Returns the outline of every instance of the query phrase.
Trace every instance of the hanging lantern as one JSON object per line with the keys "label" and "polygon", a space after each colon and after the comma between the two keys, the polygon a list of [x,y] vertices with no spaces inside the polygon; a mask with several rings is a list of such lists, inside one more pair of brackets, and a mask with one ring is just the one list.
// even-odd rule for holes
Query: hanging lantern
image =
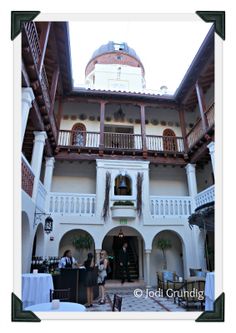
{"label": "hanging lantern", "polygon": [[121,228],[120,231],[118,235],[119,238],[123,238],[124,236],[124,235]]}
{"label": "hanging lantern", "polygon": [[45,220],[45,222],[44,231],[48,234],[52,232],[53,228],[53,220],[51,216],[48,216]]}

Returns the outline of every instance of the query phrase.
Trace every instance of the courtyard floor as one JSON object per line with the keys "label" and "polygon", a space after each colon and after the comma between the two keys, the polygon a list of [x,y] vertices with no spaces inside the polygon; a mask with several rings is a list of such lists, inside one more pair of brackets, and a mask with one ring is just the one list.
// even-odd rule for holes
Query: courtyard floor
{"label": "courtyard floor", "polygon": [[107,312],[112,311],[112,304],[115,292],[122,297],[122,312],[130,312],[128,311],[137,312],[165,312],[169,311],[174,312],[183,312],[187,310],[175,304],[172,298],[162,297],[154,294],[156,290],[154,287],[147,290],[143,284],[139,282],[129,283],[125,283],[121,285],[120,281],[114,282],[107,281],[106,292],[106,304],[100,305],[96,299],[94,302],[93,307],[87,309],[87,311],[96,311]]}

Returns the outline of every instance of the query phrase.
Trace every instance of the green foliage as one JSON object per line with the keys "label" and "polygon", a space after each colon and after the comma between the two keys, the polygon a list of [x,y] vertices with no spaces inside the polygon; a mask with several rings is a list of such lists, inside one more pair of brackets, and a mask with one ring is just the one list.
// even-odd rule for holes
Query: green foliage
{"label": "green foliage", "polygon": [[83,236],[82,235],[75,237],[72,241],[73,246],[77,249],[79,250],[80,249],[87,249],[87,250],[91,248],[93,241],[91,236],[87,235]]}
{"label": "green foliage", "polygon": [[167,239],[158,239],[156,245],[157,248],[162,250],[163,251],[172,247],[171,241]]}
{"label": "green foliage", "polygon": [[131,201],[127,200],[125,201],[115,201],[113,205],[114,206],[134,206],[134,203]]}

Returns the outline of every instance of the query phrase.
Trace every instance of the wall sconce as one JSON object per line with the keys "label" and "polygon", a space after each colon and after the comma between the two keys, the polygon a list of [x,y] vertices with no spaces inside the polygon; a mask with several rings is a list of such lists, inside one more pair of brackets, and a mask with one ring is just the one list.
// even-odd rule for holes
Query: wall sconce
{"label": "wall sconce", "polygon": [[39,220],[41,223],[41,217],[43,216],[47,216],[44,223],[44,230],[46,234],[48,234],[52,232],[53,228],[53,221],[52,217],[48,214],[44,213],[36,213],[35,211],[34,218],[34,225],[32,226],[36,227],[38,223]]}

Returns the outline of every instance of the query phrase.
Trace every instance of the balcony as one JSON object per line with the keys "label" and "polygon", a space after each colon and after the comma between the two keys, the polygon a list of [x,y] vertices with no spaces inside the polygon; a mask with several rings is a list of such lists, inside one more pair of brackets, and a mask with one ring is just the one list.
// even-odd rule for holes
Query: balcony
{"label": "balcony", "polygon": [[202,139],[207,132],[213,127],[214,123],[214,103],[212,103],[205,113],[206,118],[208,123],[208,127],[207,130],[204,130],[201,118],[197,121],[187,135],[186,140],[187,138],[187,143],[190,150],[200,139]]}
{"label": "balcony", "polygon": [[196,208],[197,208],[208,203],[216,201],[215,200],[215,186],[213,185],[203,191],[197,194],[196,199],[195,197]]}
{"label": "balcony", "polygon": [[21,182],[22,190],[23,190],[31,197],[32,197],[34,181],[34,174],[32,170],[30,165],[22,153],[21,168]]}
{"label": "balcony", "polygon": [[184,217],[186,218],[190,216],[193,212],[193,206],[191,197],[187,196],[165,196],[167,197],[161,196],[150,196],[150,209],[151,215],[153,219],[158,218],[179,218]]}
{"label": "balcony", "polygon": [[91,217],[95,216],[96,194],[87,194],[65,193],[58,193],[50,193],[49,198],[49,212],[53,214],[68,215],[84,216]]}
{"label": "balcony", "polygon": [[[104,152],[109,153],[119,152],[123,154],[142,154],[144,150],[151,153],[159,153],[176,155],[178,154],[183,155],[184,151],[184,143],[182,137],[168,137],[147,135],[143,138],[141,134],[132,134],[105,132],[104,135],[104,143],[102,148]],[[95,132],[64,130],[59,130],[58,143],[57,151],[65,150],[72,151],[91,152],[98,153],[100,148],[101,136],[100,132]]]}

